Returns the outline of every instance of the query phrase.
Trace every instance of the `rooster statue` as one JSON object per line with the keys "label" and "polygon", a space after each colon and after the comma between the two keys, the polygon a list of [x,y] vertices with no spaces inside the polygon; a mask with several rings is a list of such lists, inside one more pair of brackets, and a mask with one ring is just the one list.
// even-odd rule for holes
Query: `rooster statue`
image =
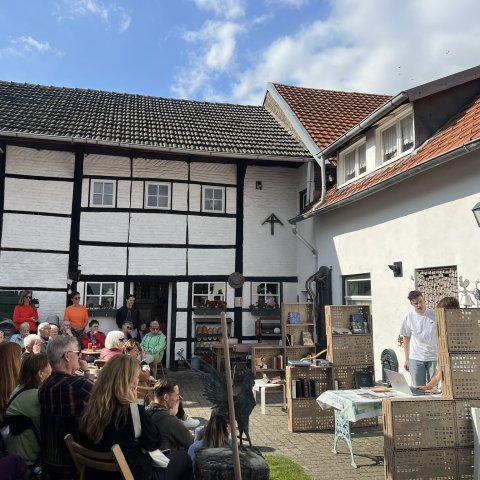
{"label": "rooster statue", "polygon": [[[255,383],[254,378],[254,373],[248,369],[245,373],[240,390],[234,397],[234,407],[239,436],[239,447],[243,448],[244,433],[251,448],[252,444],[249,433],[249,418],[252,411],[256,404],[256,401],[252,390]],[[203,395],[213,404],[212,408],[227,417],[229,416],[226,377],[221,373],[207,363],[202,361],[203,371],[197,371],[204,383],[204,391]]]}

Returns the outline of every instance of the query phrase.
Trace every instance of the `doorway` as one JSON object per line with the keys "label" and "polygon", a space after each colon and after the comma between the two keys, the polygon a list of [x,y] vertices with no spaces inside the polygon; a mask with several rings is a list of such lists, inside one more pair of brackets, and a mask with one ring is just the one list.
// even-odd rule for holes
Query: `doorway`
{"label": "doorway", "polygon": [[167,334],[166,329],[168,322],[168,303],[169,283],[152,280],[143,280],[134,282],[134,293],[136,300],[136,304],[140,312],[140,316],[141,320],[146,322],[148,327],[151,321],[155,320],[159,321],[162,332],[165,327],[165,335]]}

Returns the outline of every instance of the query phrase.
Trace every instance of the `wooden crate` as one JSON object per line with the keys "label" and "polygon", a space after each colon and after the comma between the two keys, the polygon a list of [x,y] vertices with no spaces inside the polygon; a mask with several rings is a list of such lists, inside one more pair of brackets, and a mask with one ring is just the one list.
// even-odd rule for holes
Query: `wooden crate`
{"label": "wooden crate", "polygon": [[385,480],[457,480],[457,453],[455,449],[437,449],[398,451],[385,448]]}
{"label": "wooden crate", "polygon": [[456,439],[456,446],[461,447],[468,447],[474,445],[474,439],[473,426],[471,412],[471,407],[480,407],[480,399],[472,400],[466,399],[468,400],[458,400],[454,401],[455,409]]}
{"label": "wooden crate", "polygon": [[314,336],[314,323],[310,324],[296,324],[298,325],[286,324],[285,327],[285,335],[289,335],[290,343],[286,340],[285,346],[293,346],[297,347],[301,346],[305,346],[303,342],[303,337],[302,339],[303,332],[308,332],[312,335],[312,340],[315,341]]}
{"label": "wooden crate", "polygon": [[369,332],[372,333],[371,326],[370,307],[367,305],[362,306],[356,305],[327,305],[325,308],[326,331],[327,337],[333,335],[332,329],[333,327],[350,329],[351,324],[350,315],[360,313],[368,316],[369,323]]}
{"label": "wooden crate", "polygon": [[373,344],[373,339],[371,334],[358,334],[356,335],[335,335],[328,339],[327,352],[327,359],[335,365],[333,366],[358,365],[370,365],[374,363]]}
{"label": "wooden crate", "polygon": [[441,352],[438,358],[438,364],[441,372],[442,380],[442,390],[444,398],[455,399],[476,399],[480,398],[480,353],[454,353],[452,354]]}
{"label": "wooden crate", "polygon": [[436,313],[438,337],[438,346],[439,352],[452,353],[480,352],[480,309],[437,309]]}
{"label": "wooden crate", "polygon": [[288,360],[298,360],[315,354],[315,346],[299,346],[297,347],[285,347],[285,353]]}
{"label": "wooden crate", "polygon": [[469,448],[460,448],[456,449],[457,461],[457,479],[462,480],[474,480],[474,451],[473,447]]}
{"label": "wooden crate", "polygon": [[415,399],[388,399],[383,402],[384,441],[385,450],[408,450],[450,448],[456,447],[455,413],[454,402],[449,400],[423,398]]}
{"label": "wooden crate", "polygon": [[285,360],[284,348],[281,346],[274,346],[264,343],[260,344],[252,344],[251,357],[252,355],[251,361],[252,369],[255,374],[269,374],[278,375],[282,374],[284,369],[274,369],[270,368],[266,369],[256,369],[257,360],[264,358],[272,358],[278,355],[283,355],[283,363],[285,366],[286,358]]}
{"label": "wooden crate", "polygon": [[334,388],[338,388],[340,390],[348,390],[356,388],[355,380],[354,376],[356,372],[370,372],[374,380],[374,366],[372,365],[341,366],[335,366],[334,364],[333,371]]}
{"label": "wooden crate", "polygon": [[312,431],[329,430],[334,428],[334,420],[333,409],[322,410],[316,401],[316,397],[292,399],[292,380],[300,379],[313,380],[319,380],[321,393],[332,388],[332,368],[298,367],[287,366],[286,371],[286,376],[288,415],[288,428],[290,432]]}
{"label": "wooden crate", "polygon": [[300,323],[309,324],[314,324],[315,322],[314,308],[313,303],[309,302],[297,303],[282,303],[281,308],[281,315],[283,324],[288,324],[288,314],[291,312],[298,312],[300,315]]}

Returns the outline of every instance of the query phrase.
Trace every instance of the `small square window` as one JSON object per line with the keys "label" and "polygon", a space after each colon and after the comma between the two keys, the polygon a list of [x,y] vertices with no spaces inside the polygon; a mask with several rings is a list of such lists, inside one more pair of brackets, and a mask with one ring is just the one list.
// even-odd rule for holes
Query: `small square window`
{"label": "small square window", "polygon": [[86,299],[85,303],[87,308],[115,308],[115,302],[116,284],[111,282],[88,282],[86,285],[86,293],[85,297]]}
{"label": "small square window", "polygon": [[217,187],[203,186],[203,211],[210,212],[224,213],[224,197],[225,191],[223,187]]}
{"label": "small square window", "polygon": [[114,181],[108,181],[92,180],[93,186],[91,196],[91,206],[97,206],[114,207],[115,197]]}
{"label": "small square window", "polygon": [[170,197],[171,185],[168,183],[158,183],[150,182],[146,184],[145,199],[145,204],[146,208],[170,209]]}

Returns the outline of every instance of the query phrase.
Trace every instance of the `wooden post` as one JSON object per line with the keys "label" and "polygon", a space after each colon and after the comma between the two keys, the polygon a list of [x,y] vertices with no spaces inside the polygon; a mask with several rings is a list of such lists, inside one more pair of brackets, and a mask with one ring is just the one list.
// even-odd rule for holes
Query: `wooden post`
{"label": "wooden post", "polygon": [[471,414],[473,422],[474,444],[474,477],[473,475],[474,480],[480,480],[480,443],[479,439],[480,435],[480,408],[476,407],[471,407]]}
{"label": "wooden post", "polygon": [[222,333],[225,364],[225,370],[228,402],[231,432],[232,442],[233,461],[235,480],[241,480],[241,471],[239,453],[236,430],[236,425],[233,392],[233,388],[231,372],[230,355],[228,340],[228,332],[225,312],[221,312],[221,317]]}

